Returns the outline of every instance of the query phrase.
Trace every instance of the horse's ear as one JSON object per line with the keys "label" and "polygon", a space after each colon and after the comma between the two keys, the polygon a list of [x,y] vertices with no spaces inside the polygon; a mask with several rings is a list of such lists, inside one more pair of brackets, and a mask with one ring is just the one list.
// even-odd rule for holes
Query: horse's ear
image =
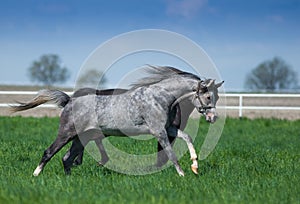
{"label": "horse's ear", "polygon": [[205,86],[207,87],[211,87],[211,85],[215,83],[215,79],[209,79],[209,81],[207,85]]}
{"label": "horse's ear", "polygon": [[224,82],[223,80],[222,82],[218,83],[215,85],[217,89],[218,88],[221,87]]}
{"label": "horse's ear", "polygon": [[205,82],[201,80],[198,84],[198,89],[197,87],[198,91],[208,88],[207,87],[207,86]]}

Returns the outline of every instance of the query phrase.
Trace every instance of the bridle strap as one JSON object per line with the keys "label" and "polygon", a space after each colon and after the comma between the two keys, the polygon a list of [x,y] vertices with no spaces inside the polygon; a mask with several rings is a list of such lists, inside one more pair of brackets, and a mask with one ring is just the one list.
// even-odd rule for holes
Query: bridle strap
{"label": "bridle strap", "polygon": [[[205,114],[206,110],[208,109],[215,108],[213,107],[209,107],[205,106],[202,100],[201,101],[201,97],[199,97],[201,88],[201,82],[199,82],[196,92],[196,94],[194,96],[193,100],[197,100],[195,99],[197,98],[201,106],[202,107],[198,110],[201,114]],[[208,93],[210,91],[208,91],[207,87],[211,85],[210,84],[213,82],[210,82],[209,84],[205,86],[205,87],[207,90]]]}
{"label": "bridle strap", "polygon": [[198,113],[205,114],[205,112],[206,110],[212,108],[210,107],[205,107],[205,106],[198,94],[195,94],[192,100],[194,100],[198,99],[199,103],[200,103],[201,107],[198,111],[200,112]]}
{"label": "bridle strap", "polygon": [[204,107],[204,104],[199,96],[200,94],[201,87],[201,83],[203,83],[203,81],[200,81],[198,84],[196,92],[192,100],[194,100],[198,99],[199,102],[201,106],[201,109],[197,110],[202,114],[205,114],[205,112],[207,108]]}
{"label": "bridle strap", "polygon": [[198,94],[200,93],[197,91],[195,92],[191,92],[184,95],[180,97],[174,101],[171,107],[172,110],[175,106],[176,105],[185,99],[191,96],[193,96],[193,97],[192,101],[196,100],[197,98],[201,106],[201,108],[199,112],[202,114],[204,114],[207,108],[208,109],[212,107],[205,107],[204,104]]}
{"label": "bridle strap", "polygon": [[180,97],[174,101],[171,107],[171,109],[173,109],[175,105],[179,103],[185,99],[195,94],[194,92],[189,92],[191,93],[188,93]]}

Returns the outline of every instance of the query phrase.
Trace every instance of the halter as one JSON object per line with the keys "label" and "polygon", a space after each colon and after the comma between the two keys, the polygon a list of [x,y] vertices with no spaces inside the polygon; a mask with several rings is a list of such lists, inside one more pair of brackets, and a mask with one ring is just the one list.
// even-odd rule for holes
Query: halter
{"label": "halter", "polygon": [[[179,103],[183,100],[191,96],[193,96],[192,101],[196,100],[197,98],[201,106],[200,108],[197,108],[199,113],[206,115],[205,114],[207,109],[211,109],[213,107],[209,107],[205,106],[203,102],[199,96],[201,88],[201,83],[204,81],[200,81],[198,84],[196,91],[191,92],[184,95],[175,100],[171,107],[171,109],[173,109],[175,105]],[[209,91],[208,90],[206,91],[205,92],[205,93]],[[207,86],[204,87],[207,89]]]}
{"label": "halter", "polygon": [[198,112],[202,114],[205,114],[207,109],[210,109],[212,107],[208,107],[204,105],[201,99],[198,94],[195,94],[192,100],[194,101],[194,100],[198,99],[198,100],[201,105],[201,106],[202,107],[198,108]]}
{"label": "halter", "polygon": [[[197,87],[195,95],[193,97],[192,101],[196,100],[197,98],[200,104],[201,104],[201,108],[198,108],[198,112],[204,115],[205,115],[207,109],[211,109],[212,107],[205,106],[203,102],[200,97],[199,98],[201,87],[201,83],[204,81],[200,81],[198,84],[198,87]],[[205,86],[205,92],[203,93],[209,92],[207,86],[211,85],[209,84]]]}

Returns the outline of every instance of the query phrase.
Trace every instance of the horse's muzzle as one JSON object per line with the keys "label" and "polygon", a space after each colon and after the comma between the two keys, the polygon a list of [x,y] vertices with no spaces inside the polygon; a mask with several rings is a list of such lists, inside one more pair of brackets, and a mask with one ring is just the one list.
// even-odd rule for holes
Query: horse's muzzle
{"label": "horse's muzzle", "polygon": [[208,109],[205,114],[206,120],[207,122],[212,123],[216,122],[217,118],[218,118],[217,114],[215,110],[215,108],[211,108],[213,109]]}

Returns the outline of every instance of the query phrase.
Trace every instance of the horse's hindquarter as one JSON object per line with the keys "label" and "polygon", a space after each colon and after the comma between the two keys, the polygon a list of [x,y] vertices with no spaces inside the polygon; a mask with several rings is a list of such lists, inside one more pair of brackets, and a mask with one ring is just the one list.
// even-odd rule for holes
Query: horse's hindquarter
{"label": "horse's hindquarter", "polygon": [[[74,124],[78,133],[83,132],[90,129],[94,129],[97,128],[98,121],[98,117],[96,111],[96,105],[97,105],[95,96],[93,95],[86,95],[88,96],[79,97],[72,101],[71,106],[72,115],[72,119],[74,122]],[[70,109],[69,106],[68,109]]]}

